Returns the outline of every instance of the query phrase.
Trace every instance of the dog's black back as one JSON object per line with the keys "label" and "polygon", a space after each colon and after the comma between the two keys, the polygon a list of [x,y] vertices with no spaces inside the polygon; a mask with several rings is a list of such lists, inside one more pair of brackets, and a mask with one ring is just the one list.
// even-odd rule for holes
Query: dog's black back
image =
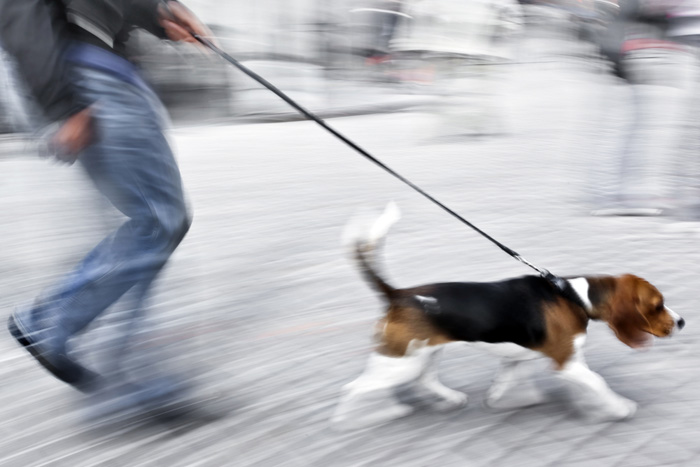
{"label": "dog's black back", "polygon": [[405,294],[423,297],[419,302],[432,322],[456,340],[489,342],[493,343],[510,342],[527,347],[535,347],[543,342],[546,334],[544,317],[542,313],[542,302],[555,302],[557,297],[551,286],[545,279],[535,276],[524,277],[489,283],[466,282],[443,283],[433,284],[402,290]]}

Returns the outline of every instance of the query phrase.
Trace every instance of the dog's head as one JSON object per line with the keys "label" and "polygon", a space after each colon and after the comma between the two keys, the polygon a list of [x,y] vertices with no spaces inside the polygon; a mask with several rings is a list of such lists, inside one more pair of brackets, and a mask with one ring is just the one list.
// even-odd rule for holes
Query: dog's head
{"label": "dog's head", "polygon": [[609,309],[603,318],[613,330],[618,338],[624,343],[633,348],[641,347],[651,342],[651,336],[662,337],[667,337],[672,334],[674,330],[681,329],[685,324],[685,320],[665,306],[663,295],[651,284],[642,278],[629,274],[616,278],[613,292],[608,301]]}

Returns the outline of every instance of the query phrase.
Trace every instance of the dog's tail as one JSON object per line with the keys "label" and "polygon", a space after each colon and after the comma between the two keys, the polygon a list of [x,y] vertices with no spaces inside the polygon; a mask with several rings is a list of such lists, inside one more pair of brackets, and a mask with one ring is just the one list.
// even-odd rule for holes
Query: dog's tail
{"label": "dog's tail", "polygon": [[344,243],[349,246],[353,257],[358,262],[361,271],[365,278],[375,290],[383,294],[389,299],[393,296],[396,289],[387,283],[377,272],[375,257],[377,247],[385,237],[393,224],[400,219],[400,212],[398,206],[392,201],[387,206],[383,213],[368,227],[365,225],[361,226],[356,222],[350,222],[346,228],[344,235]]}

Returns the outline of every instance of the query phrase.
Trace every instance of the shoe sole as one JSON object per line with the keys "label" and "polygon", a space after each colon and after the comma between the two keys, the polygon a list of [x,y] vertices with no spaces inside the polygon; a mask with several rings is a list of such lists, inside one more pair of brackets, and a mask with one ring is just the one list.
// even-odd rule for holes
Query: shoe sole
{"label": "shoe sole", "polygon": [[98,376],[94,373],[75,363],[71,363],[72,369],[70,370],[61,369],[57,367],[45,358],[32,342],[27,338],[15,321],[14,316],[10,315],[8,322],[8,329],[13,338],[30,353],[38,363],[58,379],[73,386],[82,392],[92,392],[94,384]]}

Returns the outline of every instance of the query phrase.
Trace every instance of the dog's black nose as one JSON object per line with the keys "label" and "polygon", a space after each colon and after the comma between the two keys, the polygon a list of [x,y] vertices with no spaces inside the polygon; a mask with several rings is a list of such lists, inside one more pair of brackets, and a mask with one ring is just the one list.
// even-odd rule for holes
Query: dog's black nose
{"label": "dog's black nose", "polygon": [[682,318],[680,318],[677,323],[679,330],[682,329],[685,325],[685,320]]}

